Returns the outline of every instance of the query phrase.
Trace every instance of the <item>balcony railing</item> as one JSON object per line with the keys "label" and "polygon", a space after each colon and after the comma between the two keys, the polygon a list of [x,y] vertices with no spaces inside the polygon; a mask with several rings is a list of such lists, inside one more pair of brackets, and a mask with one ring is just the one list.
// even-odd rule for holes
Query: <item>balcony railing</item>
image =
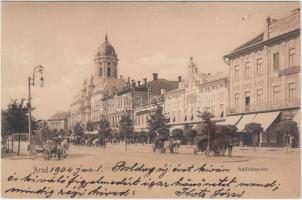
{"label": "balcony railing", "polygon": [[278,75],[279,73],[279,77],[280,77],[296,73],[300,72],[300,66],[292,66],[294,67],[290,67],[282,70],[279,70]]}

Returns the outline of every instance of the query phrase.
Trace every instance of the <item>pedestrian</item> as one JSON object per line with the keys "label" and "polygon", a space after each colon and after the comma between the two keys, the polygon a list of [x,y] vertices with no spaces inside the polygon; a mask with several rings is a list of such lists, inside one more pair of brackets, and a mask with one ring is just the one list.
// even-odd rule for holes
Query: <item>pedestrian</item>
{"label": "pedestrian", "polygon": [[289,140],[290,146],[290,151],[292,151],[294,140],[294,136],[292,134],[289,139],[290,141]]}

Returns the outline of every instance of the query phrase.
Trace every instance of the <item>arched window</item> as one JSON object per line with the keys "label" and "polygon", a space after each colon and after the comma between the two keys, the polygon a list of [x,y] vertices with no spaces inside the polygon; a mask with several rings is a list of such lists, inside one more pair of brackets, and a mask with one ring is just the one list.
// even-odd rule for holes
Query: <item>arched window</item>
{"label": "arched window", "polygon": [[107,76],[110,77],[111,77],[111,68],[107,68]]}
{"label": "arched window", "polygon": [[99,69],[99,76],[102,76],[103,72],[102,74],[103,71],[103,68],[101,66]]}

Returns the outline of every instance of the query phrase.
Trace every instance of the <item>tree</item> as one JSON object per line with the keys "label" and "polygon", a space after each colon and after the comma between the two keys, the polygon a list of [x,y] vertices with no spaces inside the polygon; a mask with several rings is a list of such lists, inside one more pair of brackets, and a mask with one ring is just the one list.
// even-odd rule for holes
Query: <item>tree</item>
{"label": "tree", "polygon": [[225,137],[234,137],[236,133],[237,129],[238,128],[234,125],[216,125],[215,130],[215,134],[223,135]]}
{"label": "tree", "polygon": [[77,144],[81,143],[80,142],[80,138],[84,135],[84,130],[82,126],[78,123],[73,127],[75,128],[73,128],[75,139],[76,137]]}
{"label": "tree", "polygon": [[37,123],[37,130],[33,136],[34,136],[33,139],[34,143],[40,143],[45,142],[49,139],[51,139],[51,131],[48,126],[47,122],[43,120],[38,120]]}
{"label": "tree", "polygon": [[108,120],[103,115],[101,119],[99,122],[99,133],[98,131],[99,137],[107,138],[110,133],[110,124]]}
{"label": "tree", "polygon": [[176,128],[177,129],[173,129],[171,133],[172,137],[177,140],[182,140],[184,138],[184,134],[182,129]]}
{"label": "tree", "polygon": [[261,124],[252,122],[250,123],[245,125],[245,129],[246,133],[252,137],[252,141],[254,149],[255,151],[256,142],[256,138],[261,134],[259,133],[263,132],[263,127],[262,129]]}
{"label": "tree", "polygon": [[169,118],[166,117],[163,113],[163,109],[159,104],[158,106],[154,113],[153,112],[147,120],[148,126],[150,132],[150,136],[153,137],[157,135],[160,137],[165,138],[167,138],[169,135],[169,127],[168,122],[169,124]]}
{"label": "tree", "polygon": [[192,129],[186,132],[188,133],[186,135],[187,141],[189,141],[189,143],[191,146],[194,142],[195,135],[196,137],[198,132],[196,131],[198,130]]}
{"label": "tree", "polygon": [[28,128],[28,115],[27,117],[28,110],[26,106],[24,106],[24,100],[26,99],[21,99],[20,103],[17,102],[17,100],[13,100],[8,106],[7,110],[3,112],[2,111],[3,118],[1,119],[5,121],[3,122],[4,126],[4,131],[9,134],[16,133],[18,133],[19,137],[18,146],[18,156],[20,153],[20,148],[21,132],[26,132]]}
{"label": "tree", "polygon": [[93,132],[93,126],[91,122],[87,122],[86,126],[86,130],[91,132],[92,130]]}
{"label": "tree", "polygon": [[126,114],[121,116],[121,119],[119,123],[119,130],[121,137],[126,139],[125,142],[125,149],[127,152],[127,141],[128,141],[130,137],[132,137],[134,130],[133,126],[133,122],[129,114]]}
{"label": "tree", "polygon": [[[202,113],[198,111],[199,113],[198,118],[199,116],[202,120],[203,129],[202,127],[202,129],[207,132],[208,137],[207,148],[206,154],[208,155],[210,151],[211,142],[210,144],[211,139],[211,135],[213,135],[215,128],[215,121],[214,123],[211,119],[215,116],[210,112],[209,113],[208,108],[205,108]],[[202,130],[201,132],[203,132]]]}
{"label": "tree", "polygon": [[1,143],[5,143],[7,149],[9,149],[9,145],[7,141],[8,140],[8,136],[12,134],[10,126],[8,119],[8,114],[6,110],[1,110]]}
{"label": "tree", "polygon": [[293,141],[297,141],[297,137],[299,132],[297,124],[295,121],[284,119],[286,120],[280,120],[282,121],[278,123],[276,129],[277,134],[279,134],[286,138],[287,152],[290,142],[290,136],[293,136],[295,140]]}

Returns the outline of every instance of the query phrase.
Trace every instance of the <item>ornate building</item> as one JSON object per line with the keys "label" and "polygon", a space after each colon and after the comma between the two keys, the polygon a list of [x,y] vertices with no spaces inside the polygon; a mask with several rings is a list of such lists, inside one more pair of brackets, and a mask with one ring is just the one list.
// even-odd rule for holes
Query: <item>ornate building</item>
{"label": "ornate building", "polygon": [[223,74],[219,72],[213,75],[199,72],[198,68],[193,61],[192,57],[188,66],[186,70],[187,71],[186,76],[184,80],[179,76],[179,88],[170,91],[163,94],[164,100],[164,110],[167,116],[170,119],[171,131],[174,129],[181,129],[185,132],[189,131],[197,125],[201,120],[198,116],[198,111],[202,111],[204,108],[208,108],[215,116],[215,121],[220,121],[224,119],[225,115],[225,111],[228,99],[228,81],[227,77]]}
{"label": "ornate building", "polygon": [[95,56],[95,67],[94,72],[90,79],[89,84],[85,78],[80,94],[75,97],[70,107],[71,113],[71,127],[78,123],[84,126],[86,126],[88,122],[95,124],[99,121],[102,114],[103,114],[103,110],[101,101],[106,93],[112,93],[113,88],[121,88],[126,86],[126,82],[121,78],[123,77],[118,78],[118,58],[114,48],[109,42],[106,33],[105,40],[101,45],[98,50]]}
{"label": "ornate building", "polygon": [[49,128],[52,130],[62,130],[67,131],[69,127],[70,112],[57,112],[47,120]]}
{"label": "ornate building", "polygon": [[300,10],[294,10],[291,14],[279,20],[267,18],[265,30],[257,36],[234,50],[229,54],[224,56],[225,62],[229,65],[230,87],[229,108],[228,117],[225,123],[233,124],[237,126],[239,132],[244,132],[245,125],[251,122],[260,123],[264,130],[264,134],[261,135],[258,141],[263,144],[271,145],[279,142],[276,134],[274,130],[278,122],[282,119],[293,119],[300,107],[300,14]]}

